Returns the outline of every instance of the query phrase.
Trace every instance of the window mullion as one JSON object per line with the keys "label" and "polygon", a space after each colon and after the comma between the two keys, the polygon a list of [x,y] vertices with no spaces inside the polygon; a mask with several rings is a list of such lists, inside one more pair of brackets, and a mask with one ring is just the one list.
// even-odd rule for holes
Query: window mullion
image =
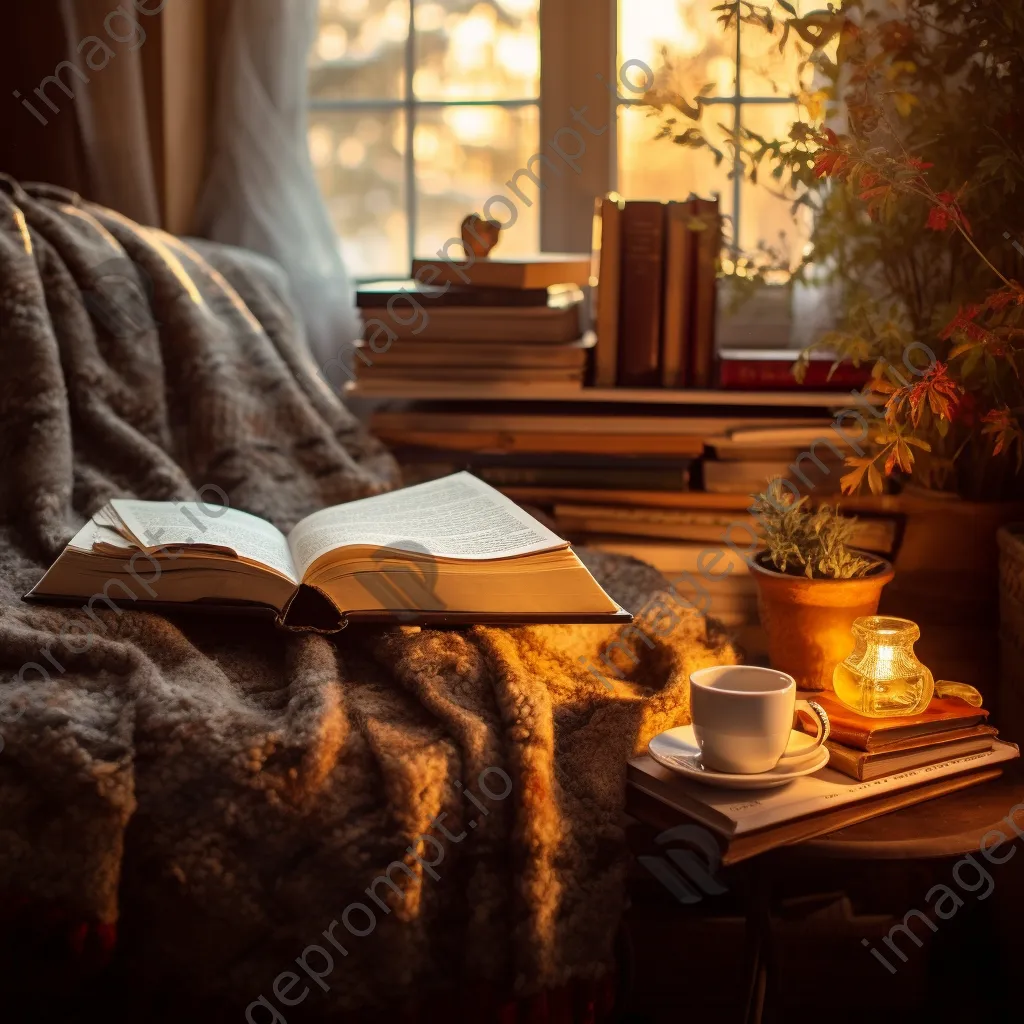
{"label": "window mullion", "polygon": [[[539,165],[543,187],[540,194],[541,248],[547,251],[587,251],[591,242],[594,197],[613,188],[616,180],[617,139],[614,87],[616,82],[617,0],[540,0],[541,90],[540,117],[540,151],[550,162]],[[578,131],[586,148],[578,161],[579,172],[566,166],[551,149],[550,142],[564,128]],[[596,133],[573,120],[571,110],[584,111],[583,116]]]}
{"label": "window mullion", "polygon": [[740,153],[740,133],[742,125],[742,74],[741,19],[736,17],[735,73],[734,116],[735,147],[733,169],[733,201],[732,205],[733,231],[733,253],[734,257],[739,253],[740,243],[740,227],[743,173],[743,165]]}
{"label": "window mullion", "polygon": [[407,239],[409,266],[416,253],[418,206],[416,183],[415,145],[416,111],[413,81],[416,63],[415,17],[415,0],[409,0],[409,17],[408,34],[405,51],[405,81],[404,98],[406,151],[404,163],[405,167],[406,207],[407,215]]}

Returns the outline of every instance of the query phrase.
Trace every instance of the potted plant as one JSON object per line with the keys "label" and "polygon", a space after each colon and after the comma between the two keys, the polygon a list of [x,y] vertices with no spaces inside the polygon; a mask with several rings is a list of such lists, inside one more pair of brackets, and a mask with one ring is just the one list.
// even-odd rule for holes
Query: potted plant
{"label": "potted plant", "polygon": [[807,508],[808,497],[798,498],[784,491],[780,479],[773,479],[764,493],[755,496],[750,510],[764,528],[766,548],[755,556],[751,566],[758,589],[759,614],[768,639],[769,656],[773,666],[795,677],[799,688],[807,690],[832,689],[832,671],[853,649],[852,623],[856,618],[876,614],[882,589],[895,575],[891,564],[877,556],[848,547],[855,521],[841,516],[838,510],[823,504],[815,512]]}
{"label": "potted plant", "polygon": [[[792,273],[841,283],[845,297],[837,329],[820,339],[821,347],[843,359],[873,365],[873,390],[885,398],[885,416],[872,435],[870,448],[849,458],[843,492],[882,491],[885,477],[896,473],[927,489],[988,501],[1024,495],[1024,224],[1019,197],[1024,186],[1024,122],[1014,84],[1024,76],[1024,6],[997,2],[905,0],[899,4],[844,0],[800,16],[786,0],[729,0],[715,7],[726,30],[766,31],[790,58],[800,80],[791,83],[801,111],[784,138],[769,138],[748,128],[726,129],[740,171],[751,180],[781,191],[813,212],[814,230],[806,258]],[[661,122],[660,138],[722,156],[699,124],[720,109],[686,93],[668,63],[646,100]],[[757,266],[743,266],[745,280],[757,279]]]}

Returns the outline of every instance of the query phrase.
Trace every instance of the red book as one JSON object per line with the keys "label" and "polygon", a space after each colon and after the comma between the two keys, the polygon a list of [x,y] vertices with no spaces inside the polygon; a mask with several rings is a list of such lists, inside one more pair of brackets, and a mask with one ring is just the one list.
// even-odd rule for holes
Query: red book
{"label": "red book", "polygon": [[799,354],[797,350],[735,350],[720,352],[719,357],[719,386],[724,389],[749,390],[841,390],[859,389],[871,379],[871,366],[866,364],[857,367],[850,363],[841,363],[829,377],[835,357],[814,355],[810,360],[804,381],[799,383],[792,373]]}

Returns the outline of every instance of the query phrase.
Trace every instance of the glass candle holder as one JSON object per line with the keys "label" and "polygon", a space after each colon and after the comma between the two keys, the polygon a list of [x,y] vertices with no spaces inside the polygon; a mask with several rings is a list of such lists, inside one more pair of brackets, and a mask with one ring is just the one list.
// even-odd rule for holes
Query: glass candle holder
{"label": "glass candle holder", "polygon": [[916,658],[913,645],[920,637],[919,627],[910,620],[884,616],[869,616],[856,619],[851,627],[855,643],[854,651],[834,669],[833,687],[838,700],[857,712],[868,717],[885,717],[911,715],[926,710],[934,692],[934,680],[931,671]]}

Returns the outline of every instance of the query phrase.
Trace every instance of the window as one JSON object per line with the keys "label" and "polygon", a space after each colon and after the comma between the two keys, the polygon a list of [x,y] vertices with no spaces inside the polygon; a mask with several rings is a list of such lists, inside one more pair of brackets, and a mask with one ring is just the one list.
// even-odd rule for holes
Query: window
{"label": "window", "polygon": [[701,0],[619,0],[619,60],[637,58],[656,68],[662,64],[662,50],[667,50],[674,66],[674,82],[684,95],[695,96],[703,85],[712,86],[699,126],[710,142],[726,155],[720,166],[708,150],[685,150],[664,140],[652,144],[652,122],[634,100],[625,99],[619,121],[619,191],[628,197],[720,193],[722,212],[731,219],[734,242],[746,253],[765,243],[798,262],[807,231],[793,222],[790,199],[780,197],[767,186],[746,181],[727,142],[727,131],[744,127],[768,138],[785,138],[799,112],[791,92],[799,71],[791,46],[783,56],[778,49],[781,27],[770,37],[760,26],[737,26],[727,32],[718,22],[717,3]]}
{"label": "window", "polygon": [[[312,55],[311,77],[310,152],[351,272],[355,277],[406,276],[412,253],[433,253],[458,230],[463,216],[477,209],[538,149],[540,56],[537,0],[321,0],[319,33]],[[536,252],[540,246],[537,202],[532,204],[502,242],[503,253]]]}
{"label": "window", "polygon": [[794,227],[789,201],[731,175],[731,154],[717,167],[710,155],[653,140],[656,124],[626,88],[610,99],[604,83],[617,79],[616,61],[639,60],[656,69],[666,48],[676,61],[680,85],[693,94],[708,82],[713,87],[701,126],[729,154],[719,125],[743,125],[765,134],[784,135],[796,112],[794,98],[775,84],[793,82],[797,70],[761,29],[722,30],[710,0],[386,0],[321,0],[320,29],[311,58],[310,152],[350,269],[355,278],[407,275],[411,254],[434,253],[489,196],[508,191],[505,184],[560,128],[573,126],[570,109],[588,105],[591,125],[614,121],[607,134],[587,137],[588,150],[581,173],[542,174],[545,186],[534,203],[518,203],[519,220],[503,237],[500,250],[510,256],[545,249],[587,249],[593,196],[615,187],[627,197],[685,197],[690,191],[721,194],[723,212],[735,221],[739,247],[750,251],[763,242],[778,248],[783,235],[787,252],[796,259],[804,236]]}

